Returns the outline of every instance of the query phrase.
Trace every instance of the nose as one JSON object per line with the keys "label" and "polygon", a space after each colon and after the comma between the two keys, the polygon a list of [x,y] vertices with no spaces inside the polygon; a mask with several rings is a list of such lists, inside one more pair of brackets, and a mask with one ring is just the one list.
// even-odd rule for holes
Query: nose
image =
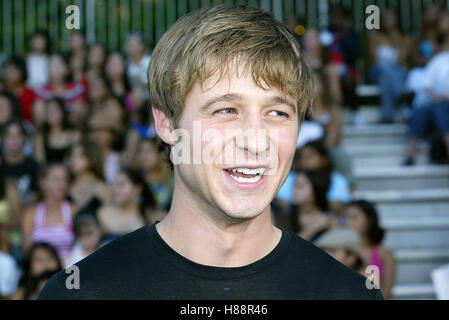
{"label": "nose", "polygon": [[250,113],[242,119],[242,131],[235,137],[236,141],[236,146],[243,150],[247,150],[250,154],[257,155],[268,151],[270,142],[269,143],[269,138],[268,131],[264,124],[262,117],[259,113],[254,112]]}

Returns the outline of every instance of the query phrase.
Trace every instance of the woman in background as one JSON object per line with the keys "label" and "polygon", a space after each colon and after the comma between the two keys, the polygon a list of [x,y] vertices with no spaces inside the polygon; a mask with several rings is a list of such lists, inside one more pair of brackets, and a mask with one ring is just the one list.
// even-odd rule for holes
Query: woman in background
{"label": "woman in background", "polygon": [[155,220],[160,218],[156,209],[156,204],[153,195],[138,173],[139,172],[129,169],[122,169],[117,176],[112,187],[113,196],[113,200],[111,204],[101,207],[98,213],[98,217],[104,234],[109,236],[109,240],[114,239],[130,232],[134,231],[147,224],[153,224]]}
{"label": "woman in background", "polygon": [[75,207],[66,200],[69,179],[67,170],[63,164],[49,164],[41,169],[39,182],[42,195],[42,200],[38,203],[25,211],[22,223],[23,247],[25,251],[34,243],[42,242],[46,242],[54,246],[57,251],[59,256],[64,264],[73,244],[74,240],[73,224],[72,222],[74,214],[76,211]]}
{"label": "woman in background", "polygon": [[361,253],[366,266],[373,265],[378,268],[380,277],[380,287],[385,298],[388,299],[392,297],[392,289],[395,282],[396,264],[393,252],[381,245],[384,234],[384,230],[379,225],[377,212],[374,206],[370,202],[363,200],[352,201],[346,208],[345,213],[347,226],[353,229],[359,233],[362,241],[361,248]]}
{"label": "woman in background", "polygon": [[63,100],[59,98],[52,98],[46,102],[46,119],[42,127],[37,132],[35,138],[35,157],[39,162],[44,163],[63,162],[65,158],[70,150],[74,137],[74,132],[70,130],[69,119]]}
{"label": "woman in background", "polygon": [[61,271],[63,267],[62,263],[56,249],[50,244],[43,242],[35,243],[26,251],[22,264],[22,275],[19,282],[19,286],[12,298],[14,300],[21,300],[26,299],[26,292],[30,285],[30,282],[33,282],[33,278],[38,276],[47,272],[53,272],[55,273]]}
{"label": "woman in background", "polygon": [[101,152],[95,144],[87,141],[83,141],[73,145],[70,153],[69,162],[70,172],[73,178],[69,191],[69,195],[76,206],[82,210],[86,210],[95,212],[101,206],[111,201],[111,194],[107,186],[104,181],[103,175],[102,158]]}

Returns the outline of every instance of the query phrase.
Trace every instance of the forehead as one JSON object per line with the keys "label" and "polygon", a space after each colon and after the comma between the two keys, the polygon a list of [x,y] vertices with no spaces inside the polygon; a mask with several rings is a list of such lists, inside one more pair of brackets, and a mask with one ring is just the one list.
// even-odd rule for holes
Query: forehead
{"label": "forehead", "polygon": [[264,100],[269,97],[280,97],[292,105],[296,105],[295,98],[287,96],[277,88],[268,86],[261,78],[258,83],[256,83],[250,73],[250,71],[244,70],[242,66],[238,68],[231,68],[221,76],[218,71],[202,82],[198,81],[194,84],[192,88],[186,97],[186,105],[193,100],[197,101],[199,100],[204,101],[224,95],[231,94],[241,98],[247,98]]}

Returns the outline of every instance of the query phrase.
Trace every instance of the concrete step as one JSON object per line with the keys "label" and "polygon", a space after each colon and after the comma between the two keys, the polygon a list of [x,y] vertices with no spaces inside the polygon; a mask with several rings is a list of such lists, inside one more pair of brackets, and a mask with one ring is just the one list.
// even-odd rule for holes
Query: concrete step
{"label": "concrete step", "polygon": [[[358,109],[358,113],[365,123],[366,124],[375,124],[379,122],[380,116],[380,107],[377,101],[366,101],[364,105],[360,106]],[[344,108],[342,116],[342,124],[347,125],[352,125],[353,121],[354,112],[348,108]],[[394,119],[396,123],[402,122],[401,112],[397,111],[394,116]]]}
{"label": "concrete step", "polygon": [[[396,156],[405,157],[407,146],[405,142],[398,142],[394,143],[390,143],[369,145],[351,145],[345,146],[345,150],[353,157],[357,158],[378,157],[387,157]],[[427,154],[428,148],[428,144],[423,144],[417,153],[422,154]]]}
{"label": "concrete step", "polygon": [[390,124],[386,125],[376,124],[370,124],[363,126],[343,126],[341,130],[342,138],[342,146],[365,145],[373,146],[371,145],[401,144],[401,145],[405,144],[407,140],[406,135],[407,127],[403,124]]}
{"label": "concrete step", "polygon": [[408,167],[403,166],[391,167],[361,167],[355,168],[354,173],[357,180],[357,190],[397,190],[429,188],[449,188],[449,166],[431,165],[416,165]]}
{"label": "concrete step", "polygon": [[[360,168],[379,167],[396,167],[401,166],[405,159],[404,155],[370,156],[357,156],[352,155],[352,161],[353,167],[356,169]],[[416,160],[416,165],[426,165],[430,164],[429,158],[427,154],[422,153],[417,156]],[[344,146],[347,147],[347,145]]]}
{"label": "concrete step", "polygon": [[421,249],[401,249],[395,251],[396,265],[396,284],[410,284],[418,282],[432,282],[431,275],[432,270],[448,263],[449,261],[449,249],[445,248],[425,248]]}
{"label": "concrete step", "polygon": [[343,138],[347,138],[366,137],[376,138],[384,136],[391,137],[400,136],[404,136],[407,131],[407,126],[404,124],[369,124],[364,126],[360,126],[346,125],[341,128],[341,133]]}
{"label": "concrete step", "polygon": [[393,299],[401,300],[410,299],[426,299],[424,300],[436,299],[435,291],[432,283],[426,282],[424,283],[416,283],[410,284],[396,285],[393,289]]}

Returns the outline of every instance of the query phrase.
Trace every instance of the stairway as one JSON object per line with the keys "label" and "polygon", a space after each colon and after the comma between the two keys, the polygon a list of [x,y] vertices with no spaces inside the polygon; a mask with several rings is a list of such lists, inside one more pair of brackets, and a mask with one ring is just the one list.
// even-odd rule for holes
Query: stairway
{"label": "stairway", "polygon": [[394,251],[397,263],[396,283],[393,290],[393,299],[435,299],[435,294],[430,274],[434,268],[449,263],[449,166],[436,166],[428,163],[428,146],[422,144],[416,165],[411,167],[402,167],[401,163],[404,157],[406,145],[406,134],[407,127],[403,124],[379,125],[374,123],[378,118],[378,106],[365,106],[360,109],[363,118],[368,123],[361,127],[352,126],[349,120],[351,115],[345,111],[342,132],[342,144],[352,159],[357,183],[355,197],[373,201],[377,205],[381,225],[387,230],[383,244]]}

